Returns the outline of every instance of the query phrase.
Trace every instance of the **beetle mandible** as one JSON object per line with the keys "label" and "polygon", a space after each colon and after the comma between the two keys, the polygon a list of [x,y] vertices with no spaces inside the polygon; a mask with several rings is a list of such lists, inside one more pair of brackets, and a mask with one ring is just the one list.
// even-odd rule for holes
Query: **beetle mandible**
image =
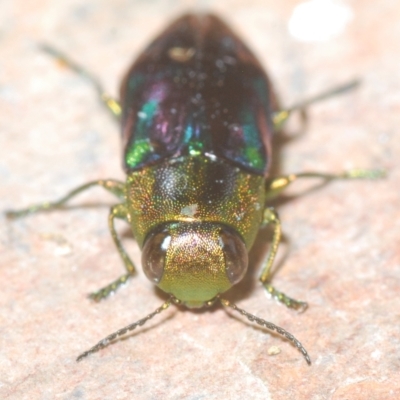
{"label": "beetle mandible", "polygon": [[103,299],[123,284],[134,274],[136,267],[126,252],[114,226],[115,219],[122,219],[130,225],[134,236],[142,251],[142,265],[146,276],[170,296],[165,303],[144,318],[110,335],[79,356],[77,361],[104,347],[112,340],[141,325],[172,304],[181,304],[191,307],[210,306],[216,301],[239,312],[251,321],[282,334],[299,349],[310,365],[310,357],[302,344],[284,329],[244,311],[221,295],[242,279],[248,268],[248,253],[260,228],[268,224],[273,226],[273,239],[260,274],[260,282],[272,296],[289,307],[302,310],[308,304],[291,298],[270,285],[271,270],[281,236],[281,225],[277,212],[266,202],[299,178],[319,178],[326,180],[357,178],[379,178],[384,174],[377,170],[352,170],[338,174],[310,172],[274,177],[269,176],[272,136],[284,123],[294,110],[300,110],[311,103],[352,88],[356,82],[336,88],[287,109],[279,109],[270,83],[260,63],[242,41],[216,15],[189,15],[180,17],[148,46],[131,67],[122,83],[120,103],[107,95],[98,81],[83,68],[52,47],[44,46],[45,50],[91,81],[104,104],[121,122],[123,145],[123,163],[127,176],[125,183],[111,179],[91,182],[77,188],[56,202],[49,202],[6,213],[10,217],[17,217],[62,206],[74,196],[94,186],[102,187],[116,196],[120,202],[111,207],[108,221],[111,235],[126,268],[126,273],[110,284],[89,296],[96,301]]}

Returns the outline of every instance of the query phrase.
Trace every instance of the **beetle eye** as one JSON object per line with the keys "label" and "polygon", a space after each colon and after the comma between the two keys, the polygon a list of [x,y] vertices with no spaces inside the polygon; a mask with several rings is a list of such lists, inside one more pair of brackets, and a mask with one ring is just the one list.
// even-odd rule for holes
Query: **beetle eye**
{"label": "beetle eye", "polygon": [[225,267],[227,276],[229,280],[233,285],[237,283],[242,279],[245,274],[247,270],[248,264],[248,257],[247,250],[244,243],[237,233],[227,228],[222,228],[220,234],[220,239],[222,248],[225,258]]}
{"label": "beetle eye", "polygon": [[142,264],[143,270],[148,279],[156,283],[159,283],[161,279],[164,272],[165,262],[165,256],[171,241],[171,235],[166,231],[160,232],[150,235],[146,240],[142,252]]}

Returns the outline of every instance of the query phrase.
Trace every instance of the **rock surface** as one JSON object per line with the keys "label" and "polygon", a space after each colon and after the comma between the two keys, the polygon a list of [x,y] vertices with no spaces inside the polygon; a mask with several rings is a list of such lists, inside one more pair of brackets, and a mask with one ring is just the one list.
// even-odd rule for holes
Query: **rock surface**
{"label": "rock surface", "polygon": [[[276,204],[282,220],[286,241],[279,254],[283,264],[274,277],[274,285],[289,294],[309,302],[310,308],[301,315],[270,300],[257,281],[258,271],[253,267],[245,281],[226,295],[238,305],[289,330],[307,347],[313,362],[309,368],[295,348],[279,337],[228,315],[221,308],[199,311],[172,308],[137,331],[77,364],[74,358],[103,337],[154,310],[164,300],[141,273],[114,296],[94,305],[84,296],[110,282],[122,272],[122,266],[107,229],[107,208],[114,200],[97,188],[75,200],[72,205],[102,203],[102,207],[87,207],[36,215],[9,223],[1,215],[0,248],[0,330],[0,398],[5,399],[260,399],[400,399],[400,165],[400,68],[400,2],[364,0],[344,3],[353,16],[339,35],[321,42],[300,42],[287,29],[298,1],[284,0],[218,1],[203,3],[226,19],[254,50],[268,70],[284,104],[290,104],[326,88],[359,77],[364,82],[358,90],[314,106],[309,109],[307,132],[283,144],[278,140],[274,169],[282,173],[314,170],[332,172],[354,167],[388,169],[388,179],[381,181],[336,182],[308,192],[314,182],[300,182],[287,191],[288,198]],[[121,178],[118,127],[100,106],[89,84],[37,49],[43,41],[57,46],[96,74],[113,95],[131,60],[173,17],[201,3],[194,1],[67,0],[62,2],[7,0],[0,3],[0,144],[1,210],[57,198],[81,183],[100,178]],[[263,243],[269,235],[263,232],[252,254],[253,263],[259,260]],[[140,253],[128,234],[125,243],[139,265]],[[296,117],[287,125],[287,135],[295,135],[300,125]]]}

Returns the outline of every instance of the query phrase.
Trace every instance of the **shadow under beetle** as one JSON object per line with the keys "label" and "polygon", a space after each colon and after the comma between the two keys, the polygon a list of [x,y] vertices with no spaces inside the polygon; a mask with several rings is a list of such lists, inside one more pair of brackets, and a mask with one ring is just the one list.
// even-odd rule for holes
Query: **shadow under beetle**
{"label": "shadow under beetle", "polygon": [[130,224],[133,234],[142,251],[142,266],[147,277],[170,296],[166,302],[146,317],[110,335],[78,357],[77,361],[104,347],[115,338],[141,325],[172,304],[181,304],[191,307],[210,306],[216,301],[239,312],[251,321],[283,335],[297,347],[310,365],[311,361],[305,348],[295,337],[280,327],[248,313],[220,296],[242,279],[248,267],[248,253],[261,226],[272,224],[274,231],[271,245],[260,275],[260,282],[272,296],[289,307],[302,310],[308,304],[293,299],[273,287],[270,283],[271,269],[281,237],[281,225],[277,212],[265,204],[298,178],[320,178],[324,180],[383,177],[383,172],[376,170],[352,170],[337,175],[311,172],[275,177],[269,177],[272,136],[284,123],[294,110],[301,110],[309,104],[352,88],[356,82],[331,90],[288,109],[279,110],[270,83],[258,60],[240,39],[218,18],[212,15],[185,15],[178,19],[150,44],[129,70],[122,84],[120,103],[107,95],[97,80],[84,69],[53,48],[44,45],[45,50],[91,81],[107,107],[121,122],[124,153],[123,162],[127,176],[126,183],[110,179],[91,182],[77,188],[56,202],[47,202],[18,211],[8,211],[8,217],[17,217],[62,206],[72,197],[93,186],[100,186],[115,195],[121,202],[111,207],[108,222],[112,237],[125,266],[126,273],[107,286],[89,295],[96,301],[103,299],[127,281],[134,273],[136,268],[123,246],[114,226],[115,219],[122,219]]}

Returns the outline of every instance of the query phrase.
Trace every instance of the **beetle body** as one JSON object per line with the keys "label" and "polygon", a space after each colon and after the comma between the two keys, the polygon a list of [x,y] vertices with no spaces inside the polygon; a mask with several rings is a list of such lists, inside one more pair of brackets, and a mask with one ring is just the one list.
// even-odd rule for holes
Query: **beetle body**
{"label": "beetle body", "polygon": [[188,15],[179,19],[149,46],[131,68],[122,85],[122,131],[124,146],[124,166],[128,176],[126,196],[129,219],[134,235],[140,246],[144,245],[143,262],[146,275],[165,291],[172,294],[189,306],[201,306],[242,279],[247,267],[247,251],[252,245],[263,219],[265,200],[265,178],[269,164],[272,127],[269,84],[265,74],[254,56],[223,22],[213,15]]}

